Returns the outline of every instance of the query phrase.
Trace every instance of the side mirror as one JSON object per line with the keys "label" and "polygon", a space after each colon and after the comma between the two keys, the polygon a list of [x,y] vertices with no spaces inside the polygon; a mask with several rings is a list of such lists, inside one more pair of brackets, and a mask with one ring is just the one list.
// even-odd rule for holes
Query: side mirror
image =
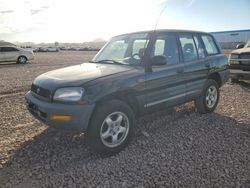
{"label": "side mirror", "polygon": [[236,46],[236,50],[237,49],[243,48],[245,44],[243,43],[239,44],[237,44]]}
{"label": "side mirror", "polygon": [[151,65],[166,65],[167,63],[166,57],[163,55],[159,55],[152,57],[151,61]]}

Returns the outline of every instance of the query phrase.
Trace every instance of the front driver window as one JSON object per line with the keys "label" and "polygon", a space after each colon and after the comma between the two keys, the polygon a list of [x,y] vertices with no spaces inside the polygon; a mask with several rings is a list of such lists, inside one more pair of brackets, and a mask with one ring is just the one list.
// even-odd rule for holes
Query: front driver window
{"label": "front driver window", "polygon": [[171,64],[175,64],[179,63],[179,59],[178,48],[176,38],[174,35],[167,34],[163,34],[158,36],[155,43],[153,52],[153,56],[163,55],[165,56],[167,61],[167,65]]}
{"label": "front driver window", "polygon": [[141,39],[139,40],[135,40],[133,43],[133,53],[131,54],[134,54],[139,53],[140,49],[144,49],[146,45],[147,40],[145,39]]}

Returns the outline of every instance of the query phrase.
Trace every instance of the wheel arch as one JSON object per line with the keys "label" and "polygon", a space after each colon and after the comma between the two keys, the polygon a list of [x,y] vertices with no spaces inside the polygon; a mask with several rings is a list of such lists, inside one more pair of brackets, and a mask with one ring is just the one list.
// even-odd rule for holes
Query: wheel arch
{"label": "wheel arch", "polygon": [[27,56],[24,54],[20,54],[19,56],[18,54],[17,61],[19,61],[19,58],[22,57],[26,58],[26,62],[28,60]]}
{"label": "wheel arch", "polygon": [[223,86],[222,85],[222,80],[220,74],[217,72],[213,72],[215,73],[211,73],[208,77],[208,79],[211,79],[216,81],[219,87]]}
{"label": "wheel arch", "polygon": [[139,110],[139,104],[135,96],[133,91],[129,90],[127,91],[123,91],[112,93],[102,97],[96,103],[96,108],[100,105],[110,100],[119,100],[125,103],[131,108],[134,113],[134,115],[138,114]]}

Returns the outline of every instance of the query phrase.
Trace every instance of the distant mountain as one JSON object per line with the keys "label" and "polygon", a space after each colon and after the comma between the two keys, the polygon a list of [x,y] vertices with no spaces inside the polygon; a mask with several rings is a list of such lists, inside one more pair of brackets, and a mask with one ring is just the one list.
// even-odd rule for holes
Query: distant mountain
{"label": "distant mountain", "polygon": [[101,38],[98,38],[94,40],[89,43],[94,42],[107,42],[105,40]]}
{"label": "distant mountain", "polygon": [[0,46],[15,46],[15,44],[2,40],[0,40]]}
{"label": "distant mountain", "polygon": [[[96,49],[100,49],[106,42],[105,40],[101,38],[98,38],[94,40],[89,42],[75,43],[70,43],[58,42],[58,47],[73,48],[85,48]],[[55,43],[42,43],[24,42],[15,42],[16,45],[19,46],[39,47],[44,47],[55,46]]]}

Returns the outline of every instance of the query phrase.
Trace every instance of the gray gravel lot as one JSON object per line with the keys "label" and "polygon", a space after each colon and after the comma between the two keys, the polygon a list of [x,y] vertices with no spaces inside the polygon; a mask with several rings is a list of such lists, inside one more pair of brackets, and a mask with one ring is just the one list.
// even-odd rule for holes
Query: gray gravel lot
{"label": "gray gravel lot", "polygon": [[107,187],[250,187],[250,90],[248,84],[227,84],[221,88],[221,96],[219,104],[215,112],[207,115],[201,115],[194,110],[193,102],[172,109],[156,112],[137,119],[136,136],[132,143],[123,151],[116,155],[108,158],[104,158],[96,154],[86,145],[83,134],[75,134],[68,132],[59,132],[43,125],[33,118],[25,108],[24,95],[29,88],[32,81],[36,76],[46,71],[90,60],[94,52],[61,52],[59,53],[37,53],[35,62],[25,65],[18,65],[12,64],[0,65],[0,104],[1,108],[0,113],[0,187]]}

